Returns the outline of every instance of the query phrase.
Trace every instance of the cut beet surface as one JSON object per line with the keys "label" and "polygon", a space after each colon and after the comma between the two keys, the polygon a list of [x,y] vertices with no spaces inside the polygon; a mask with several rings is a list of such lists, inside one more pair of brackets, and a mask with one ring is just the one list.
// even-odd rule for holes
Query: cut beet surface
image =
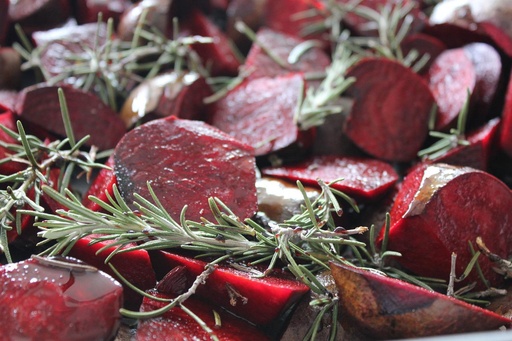
{"label": "cut beet surface", "polygon": [[[129,283],[142,290],[148,290],[154,287],[156,283],[156,279],[148,253],[144,250],[137,250],[135,251],[121,253],[113,256],[110,262],[116,269]],[[69,256],[79,259],[109,274],[121,282],[121,278],[117,278],[109,266],[105,263],[105,259],[115,250],[116,246],[111,247],[100,253],[96,254],[99,249],[108,245],[107,241],[89,245],[93,237],[99,237],[99,235],[93,235],[78,240],[69,253]],[[138,309],[142,301],[141,295],[124,285],[124,305],[129,309]]]}
{"label": "cut beet surface", "polygon": [[[397,262],[418,275],[448,280],[451,266],[451,253],[457,253],[456,275],[462,275],[472,256],[468,243],[475,245],[476,238],[481,237],[491,251],[505,258],[511,255],[512,235],[512,192],[505,184],[490,174],[467,167],[461,167],[444,164],[434,164],[417,167],[405,178],[390,213],[391,219],[388,248],[400,252],[402,257],[395,258]],[[493,271],[491,262],[486,258],[482,257],[478,260],[485,278],[494,286],[499,286],[504,278]],[[477,273],[473,271],[463,283],[476,281],[479,288],[483,288]],[[378,239],[379,244],[383,239],[384,228]]]}
{"label": "cut beet surface", "polygon": [[[266,28],[261,28],[257,33],[256,39],[258,43],[253,43],[248,55],[244,64],[244,69],[252,71],[247,78],[272,77],[286,74],[292,72],[315,73],[323,73],[330,64],[330,58],[320,47],[316,46],[305,51],[297,60],[292,63],[288,62],[290,54],[297,45],[301,44],[304,40]],[[269,55],[261,46],[270,51],[284,63],[284,67],[279,64],[273,59]]]}
{"label": "cut beet surface", "polygon": [[[62,87],[67,104],[71,123],[76,140],[90,134],[90,138],[85,145],[94,145],[101,150],[114,148],[124,134],[126,130],[123,122],[111,108],[94,95],[68,86]],[[52,134],[65,137],[65,129],[62,118],[58,94],[58,87],[42,85],[23,89],[16,107],[16,112],[23,123],[32,128],[47,131]]]}
{"label": "cut beet surface", "polygon": [[[512,157],[512,84],[510,81],[508,87],[506,91],[505,102],[504,107],[502,113],[502,125],[500,130],[499,139],[499,143],[500,147],[508,156]],[[512,79],[512,75],[510,78]]]}
{"label": "cut beet surface", "polygon": [[295,113],[299,104],[300,93],[303,89],[304,80],[301,74],[291,74],[272,78],[266,77],[245,81],[217,102],[213,103],[209,111],[211,116],[210,123],[216,127],[237,139],[254,147],[256,156],[259,156],[282,150],[295,144],[305,144],[310,143],[307,132],[300,132],[294,117]]}
{"label": "cut beet surface", "polygon": [[94,196],[98,198],[104,202],[108,202],[107,192],[112,198],[114,194],[113,187],[117,184],[117,180],[114,173],[114,160],[112,154],[105,164],[107,166],[111,168],[103,168],[100,170],[83,197],[82,204],[86,207],[94,211],[101,211],[102,209],[98,204],[90,200],[88,196]]}
{"label": "cut beet surface", "polygon": [[398,175],[392,166],[385,162],[369,158],[365,158],[334,156],[317,156],[298,164],[279,167],[265,168],[261,171],[265,175],[286,179],[292,181],[299,180],[305,184],[318,186],[317,179],[320,179],[327,183],[331,182],[337,179],[343,178],[343,181],[338,182],[331,187],[341,191],[357,200],[366,201],[375,201],[395,185],[398,179]]}
{"label": "cut beet surface", "polygon": [[474,65],[466,52],[463,48],[457,48],[444,51],[435,59],[428,72],[427,76],[430,88],[436,100],[437,110],[435,130],[440,131],[447,130],[454,127],[459,113],[467,99],[468,93],[472,94],[475,90],[477,79],[476,71]]}
{"label": "cut beet surface", "polygon": [[428,132],[428,118],[434,104],[434,99],[427,85],[420,76],[404,66],[394,61],[375,58],[368,58],[360,61],[349,71],[347,77],[355,77],[356,81],[347,92],[355,101],[345,125],[345,131],[348,137],[361,149],[375,157],[390,161],[412,161],[421,148]]}
{"label": "cut beet surface", "polygon": [[[218,305],[251,322],[260,325],[264,325],[274,322],[290,307],[309,291],[309,287],[297,280],[282,276],[272,275],[260,278],[251,278],[249,273],[226,266],[218,266],[209,276],[204,285],[198,287],[196,294],[209,302]],[[152,262],[158,277],[161,277],[177,266],[185,266],[191,276],[190,280],[192,281],[205,270],[206,261],[186,257],[163,251],[150,252]]]}
{"label": "cut beet surface", "polygon": [[155,120],[142,125],[127,133],[117,146],[114,153],[114,169],[122,196],[132,206],[134,192],[150,200],[148,181],[163,206],[174,219],[178,220],[184,205],[188,205],[186,219],[198,221],[202,217],[213,219],[208,203],[209,197],[216,197],[223,201],[241,220],[250,217],[257,211],[257,202],[255,186],[255,162],[252,148],[236,140],[214,127],[202,122],[181,119],[171,116],[170,118]]}
{"label": "cut beet surface", "polygon": [[422,33],[407,35],[401,43],[401,47],[403,55],[406,56],[414,50],[418,53],[418,57],[414,60],[417,61],[425,55],[428,55],[428,60],[424,67],[419,71],[422,73],[428,70],[433,61],[437,58],[437,56],[447,49],[446,45],[436,38]]}
{"label": "cut beet surface", "polygon": [[[269,339],[266,335],[253,325],[226,312],[220,307],[209,304],[194,296],[186,300],[183,305],[190,310],[202,320],[213,332],[220,340],[241,341],[264,341]],[[140,321],[137,330],[135,340],[139,341],[148,340],[153,340],[156,334],[160,340],[188,340],[207,341],[211,340],[210,335],[191,317],[183,310],[179,307],[175,307],[168,311],[158,318]],[[166,303],[153,300],[149,298],[144,298],[140,311],[145,312],[149,312],[163,307]],[[176,296],[162,294],[155,291],[150,291],[149,293],[159,298],[171,299]],[[219,313],[220,325],[216,324],[214,312]]]}
{"label": "cut beet surface", "polygon": [[18,263],[10,264],[0,267],[0,311],[3,322],[0,326],[0,332],[3,340],[109,340],[113,339],[120,325],[121,317],[119,310],[122,306],[122,286],[111,277],[100,271],[70,258],[51,258],[33,257]]}
{"label": "cut beet surface", "polygon": [[411,338],[469,332],[495,330],[502,326],[510,327],[512,321],[500,315],[441,294],[421,288],[400,280],[391,278],[366,270],[331,262],[330,267],[338,289],[340,301],[340,308],[342,316],[341,323],[350,328],[354,328],[363,333],[370,339],[390,339]]}

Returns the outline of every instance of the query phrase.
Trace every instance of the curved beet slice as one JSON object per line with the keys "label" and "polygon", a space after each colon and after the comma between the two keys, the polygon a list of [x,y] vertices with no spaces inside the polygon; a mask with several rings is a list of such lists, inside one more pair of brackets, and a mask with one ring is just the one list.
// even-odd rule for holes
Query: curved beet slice
{"label": "curved beet slice", "polygon": [[[66,100],[72,127],[77,140],[85,136],[90,135],[87,145],[94,145],[101,150],[114,148],[125,132],[125,127],[123,122],[111,108],[94,95],[71,87],[62,87]],[[59,136],[65,136],[65,128],[63,123],[58,95],[58,87],[44,85],[27,88],[21,92],[19,100],[16,107],[16,111],[21,121]]]}
{"label": "curved beet slice", "polygon": [[347,77],[355,77],[356,81],[348,91],[349,96],[353,97],[354,103],[345,126],[346,135],[359,147],[373,156],[390,161],[409,161],[415,158],[427,135],[429,114],[434,104],[434,99],[426,83],[416,74],[409,69],[395,61],[375,58],[368,58],[360,61],[348,72]]}
{"label": "curved beet slice", "polygon": [[232,209],[234,213],[242,219],[250,217],[257,211],[257,203],[255,185],[255,162],[252,148],[236,140],[219,130],[203,122],[180,119],[173,116],[171,118],[155,120],[142,125],[127,133],[117,146],[114,153],[115,164],[114,168],[121,193],[128,204],[132,204],[134,192],[151,199],[147,186],[148,182],[166,210],[170,213],[172,217],[178,220],[184,205],[188,205],[186,218],[197,221],[202,217],[213,219],[208,203],[208,198],[217,197]]}
{"label": "curved beet slice", "polygon": [[213,104],[210,110],[211,115],[210,123],[216,127],[237,139],[254,147],[256,157],[283,149],[299,142],[304,135],[300,132],[294,117],[296,112],[304,82],[302,74],[293,74],[271,78],[265,77],[245,81],[221,99]]}
{"label": "curved beet slice", "polygon": [[446,130],[454,126],[457,119],[458,115],[467,99],[468,92],[473,93],[475,89],[477,80],[476,70],[472,61],[463,48],[447,50],[440,54],[433,63],[430,68],[427,77],[429,82],[429,86],[436,100],[437,106],[437,113],[435,126],[435,130],[439,131]]}
{"label": "curved beet slice", "polygon": [[[227,266],[218,266],[209,276],[204,285],[198,287],[196,294],[211,303],[222,306],[227,310],[255,324],[264,325],[274,322],[289,308],[293,306],[304,295],[309,291],[309,287],[297,280],[289,277],[273,275],[257,278],[250,277],[250,273]],[[163,251],[157,251],[150,254],[152,262],[158,277],[161,277],[177,266],[185,266],[191,276],[191,282],[206,269],[207,262]]]}
{"label": "curved beet slice", "polygon": [[441,294],[418,287],[406,282],[366,270],[331,262],[330,267],[338,289],[338,296],[340,300],[340,309],[343,315],[342,323],[357,329],[372,339],[388,339],[411,338],[498,329],[502,326],[510,327],[511,320],[495,313]]}
{"label": "curved beet slice", "polygon": [[[504,183],[488,173],[467,167],[461,167],[444,164],[433,164],[417,167],[405,178],[391,210],[391,227],[389,233],[389,249],[397,251],[403,255],[395,260],[411,271],[419,275],[447,279],[450,273],[452,251],[457,254],[456,274],[461,275],[472,257],[467,242],[474,243],[479,235],[492,251],[506,258],[511,254],[512,236],[511,230],[512,212],[512,192]],[[493,271],[491,261],[483,257],[478,260],[486,279],[494,286],[498,286],[504,279]],[[476,281],[482,286],[477,273],[473,271],[465,282]],[[382,242],[384,230],[377,241]]]}
{"label": "curved beet slice", "polygon": [[332,185],[332,187],[354,197],[356,200],[373,201],[379,198],[395,185],[398,179],[398,175],[392,166],[385,162],[373,159],[342,156],[317,156],[298,164],[286,166],[269,168],[264,168],[261,172],[265,175],[286,179],[294,181],[299,180],[305,184],[318,186],[317,179],[329,182],[342,178],[343,180]]}
{"label": "curved beet slice", "polygon": [[120,325],[121,317],[119,310],[122,306],[122,295],[123,291],[121,285],[111,277],[101,271],[70,258],[45,258],[33,256],[29,259],[18,263],[6,265],[0,268],[0,311],[3,322],[0,326],[0,332],[4,340],[111,340],[115,335]]}
{"label": "curved beet slice", "polygon": [[422,57],[422,56],[426,55],[430,56],[427,62],[420,71],[420,73],[424,73],[438,56],[440,54],[447,49],[446,45],[438,39],[429,35],[421,33],[417,33],[406,36],[399,46],[401,46],[403,55],[406,56],[413,50],[417,52],[418,56],[415,60],[412,65]]}
{"label": "curved beet slice", "polygon": [[[213,332],[220,340],[241,341],[260,341],[271,340],[262,331],[255,326],[229,313],[217,306],[205,302],[199,298],[195,297],[190,297],[183,304],[203,321]],[[150,340],[156,337],[161,340],[210,340],[211,338],[197,322],[178,306],[164,313],[161,317],[154,319],[141,320],[137,328],[136,340],[140,341],[145,340]],[[141,312],[148,312],[161,308],[168,303],[161,302],[145,297],[141,308]],[[176,298],[172,295],[166,295],[152,291],[149,293],[159,298],[168,299]],[[217,325],[214,315],[211,311],[216,311],[219,315],[221,326]]]}

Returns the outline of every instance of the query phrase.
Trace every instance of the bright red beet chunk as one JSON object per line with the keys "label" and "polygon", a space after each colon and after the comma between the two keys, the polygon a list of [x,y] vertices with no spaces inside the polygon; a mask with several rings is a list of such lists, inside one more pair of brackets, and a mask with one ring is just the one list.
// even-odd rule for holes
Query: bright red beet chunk
{"label": "bright red beet chunk", "polygon": [[[388,248],[399,252],[403,255],[395,260],[414,273],[424,276],[449,279],[452,251],[457,254],[456,274],[461,275],[468,264],[472,256],[468,248],[468,242],[475,244],[476,238],[480,236],[492,252],[507,258],[510,254],[512,242],[512,210],[512,193],[505,184],[490,174],[467,167],[460,167],[443,164],[435,164],[416,168],[405,178],[391,211],[391,225],[389,236]],[[502,282],[503,278],[493,271],[492,265],[488,259],[482,257],[478,259],[484,275],[494,287]],[[480,282],[477,273],[472,271],[467,280]],[[382,241],[384,230],[378,240]]]}
{"label": "bright red beet chunk", "polygon": [[[220,340],[241,341],[263,341],[270,339],[253,325],[228,313],[221,308],[207,303],[200,299],[195,297],[191,297],[184,302],[184,306],[200,317]],[[179,307],[175,307],[156,319],[142,320],[138,325],[136,337],[136,341],[151,340],[156,336],[162,340],[188,340],[207,341],[211,340],[210,336],[201,327],[201,326]],[[144,312],[151,311],[163,307],[166,303],[156,301],[149,298],[144,298],[140,311]],[[151,294],[160,298],[173,299],[173,295],[166,295],[152,291]],[[219,313],[221,321],[221,326],[216,326],[213,311]]]}
{"label": "bright red beet chunk", "polygon": [[[209,276],[205,284],[198,287],[196,294],[209,302],[221,306],[239,316],[255,324],[264,325],[276,320],[305,294],[309,291],[309,287],[295,279],[273,275],[260,278],[251,278],[249,273],[229,267],[219,266]],[[151,258],[157,275],[161,277],[177,266],[185,266],[192,277],[189,279],[193,280],[203,272],[207,263],[201,260],[186,257],[163,251],[151,253]],[[240,297],[234,296],[235,304],[232,303],[233,292],[239,293]],[[244,297],[247,303],[242,302]]]}
{"label": "bright red beet chunk", "polygon": [[508,156],[512,157],[512,83],[509,83],[508,87],[506,91],[505,102],[504,107],[502,113],[502,125],[499,136],[499,144],[501,148]]}
{"label": "bright red beet chunk", "polygon": [[72,259],[58,258],[65,265],[56,265],[46,258],[33,258],[17,263],[5,265],[0,270],[0,312],[2,319],[0,326],[0,333],[3,339],[14,340],[109,340],[113,338],[120,325],[120,315],[119,310],[122,306],[122,286],[111,277],[100,271],[91,267],[87,270],[76,267],[78,261]]}
{"label": "bright red beet chunk", "polygon": [[305,184],[314,185],[318,185],[317,178],[327,182],[342,178],[343,180],[331,186],[357,199],[368,201],[375,200],[392,188],[398,179],[398,175],[392,166],[382,161],[366,158],[362,158],[343,156],[317,156],[298,164],[280,167],[266,168],[261,171],[265,175],[286,179],[294,181],[299,180]]}
{"label": "bright red beet chunk", "polygon": [[420,149],[427,135],[429,114],[434,104],[434,99],[426,83],[416,74],[404,66],[394,61],[375,58],[367,58],[357,63],[348,73],[348,77],[355,77],[356,81],[347,93],[354,99],[354,104],[345,125],[346,134],[357,146],[373,156],[390,161],[408,161],[413,160]]}
{"label": "bright red beet chunk", "polygon": [[107,192],[113,197],[114,191],[113,186],[117,184],[117,180],[115,176],[113,168],[114,166],[114,160],[112,156],[106,161],[105,165],[111,168],[105,168],[101,169],[96,177],[93,181],[85,194],[84,194],[82,202],[84,206],[94,211],[99,211],[103,209],[96,203],[90,200],[88,196],[93,196],[97,197],[104,202],[108,202]]}
{"label": "bright red beet chunk", "polygon": [[265,77],[246,81],[228,93],[225,97],[214,103],[211,109],[211,124],[237,139],[254,147],[256,157],[278,151],[295,144],[300,141],[303,135],[299,130],[294,118],[304,81],[300,74],[290,74],[273,78]]}
{"label": "bright red beet chunk", "polygon": [[238,141],[221,131],[203,122],[179,119],[173,116],[168,119],[155,120],[142,125],[126,134],[116,147],[114,154],[115,172],[121,193],[128,204],[132,204],[134,193],[138,193],[147,199],[151,199],[147,185],[148,180],[154,192],[170,215],[178,220],[184,205],[188,205],[185,218],[198,221],[202,217],[213,219],[208,204],[208,198],[217,197],[232,209],[234,213],[242,219],[250,217],[257,211],[257,202],[255,184],[255,162],[252,148]]}

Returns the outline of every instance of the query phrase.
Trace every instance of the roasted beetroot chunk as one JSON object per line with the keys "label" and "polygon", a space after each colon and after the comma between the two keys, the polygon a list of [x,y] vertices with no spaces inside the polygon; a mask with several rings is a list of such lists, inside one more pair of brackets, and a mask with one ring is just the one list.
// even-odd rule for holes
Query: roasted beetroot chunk
{"label": "roasted beetroot chunk", "polygon": [[[266,28],[263,28],[258,31],[256,36],[257,42],[253,44],[251,48],[244,64],[244,69],[253,71],[248,76],[248,78],[271,77],[287,74],[291,72],[316,73],[324,72],[330,63],[330,57],[319,47],[314,47],[308,50],[292,63],[289,62],[288,58],[293,49],[304,41],[298,38]],[[285,64],[281,65],[272,59],[268,54],[261,46],[269,50]]]}
{"label": "roasted beetroot chunk", "polygon": [[321,179],[327,183],[342,178],[343,180],[331,186],[351,196],[357,200],[370,201],[374,201],[379,198],[395,185],[398,179],[398,175],[391,165],[382,161],[368,158],[364,158],[335,156],[317,156],[298,164],[279,167],[266,168],[261,171],[265,175],[281,178],[293,181],[299,180],[305,184],[318,186],[317,179]]}
{"label": "roasted beetroot chunk", "polygon": [[282,150],[300,142],[305,133],[300,131],[294,118],[304,81],[302,75],[296,73],[277,77],[264,77],[245,81],[237,87],[229,92],[226,96],[213,104],[210,110],[211,114],[210,123],[216,127],[237,139],[254,147],[256,156],[259,156]]}
{"label": "roasted beetroot chunk", "polygon": [[499,144],[501,149],[510,157],[512,157],[512,83],[509,83],[508,87],[506,91],[505,102],[504,107],[502,113],[502,125],[500,130],[499,139]]}
{"label": "roasted beetroot chunk", "polygon": [[[195,297],[191,297],[182,304],[196,315],[199,316],[220,340],[241,341],[263,341],[270,339],[253,325],[228,313],[220,307],[209,304],[200,299]],[[155,336],[162,340],[194,340],[207,341],[211,340],[210,335],[191,317],[179,307],[175,307],[165,313],[160,317],[148,320],[142,320],[138,326],[135,340],[140,341],[153,340]],[[145,312],[151,311],[163,307],[165,303],[153,300],[149,298],[144,298],[140,311]],[[174,295],[166,295],[153,291],[149,293],[159,298],[172,299]],[[219,314],[221,325],[217,327],[214,317],[213,310]]]}
{"label": "roasted beetroot chunk", "polygon": [[[150,259],[146,250],[136,250],[135,251],[120,253],[114,256],[110,262],[123,277],[136,287],[142,290],[148,290],[154,287],[156,280],[155,274],[152,268]],[[115,278],[115,275],[109,266],[105,264],[105,260],[115,249],[115,245],[98,254],[96,253],[100,248],[108,246],[108,242],[102,242],[94,244],[88,244],[96,237],[100,235],[93,235],[78,240],[69,253],[69,256],[79,259],[109,274]],[[127,308],[132,309],[138,309],[142,301],[142,296],[128,287],[124,287],[124,303]]]}
{"label": "roasted beetroot chunk", "polygon": [[449,334],[497,329],[502,326],[510,327],[512,321],[500,315],[435,292],[424,289],[400,280],[391,278],[366,270],[331,262],[330,267],[338,289],[342,314],[341,322],[345,327],[354,328],[370,339],[395,339]]}
{"label": "roasted beetroot chunk", "polygon": [[354,104],[345,125],[346,135],[361,149],[375,157],[390,161],[412,161],[420,149],[428,133],[428,118],[434,104],[434,99],[426,83],[416,74],[404,66],[394,61],[375,58],[369,58],[359,61],[348,73],[348,77],[355,77],[356,81],[347,93],[354,99]]}
{"label": "roasted beetroot chunk", "polygon": [[[126,130],[123,122],[111,108],[94,95],[71,87],[63,87],[71,122],[76,140],[90,134],[90,138],[85,145],[94,145],[101,150],[114,148],[124,134]],[[54,135],[65,136],[65,128],[63,123],[58,95],[58,87],[42,85],[25,89],[21,94],[16,107],[16,112],[24,124],[47,131]]]}
{"label": "roasted beetroot chunk", "polygon": [[119,310],[122,306],[122,286],[111,277],[96,269],[70,258],[49,258],[33,257],[22,262],[6,265],[0,268],[0,311],[3,322],[0,326],[0,332],[4,340],[110,340],[114,337],[121,323]]}
{"label": "roasted beetroot chunk", "polygon": [[179,119],[173,116],[166,119],[155,120],[142,125],[127,133],[117,146],[114,153],[114,169],[122,196],[131,206],[134,193],[138,193],[147,199],[151,199],[148,189],[148,181],[164,207],[177,221],[184,206],[188,205],[186,219],[198,221],[202,217],[213,219],[208,203],[209,197],[217,197],[232,209],[234,213],[242,219],[250,217],[257,211],[257,203],[255,185],[255,164],[252,147],[238,141],[221,131],[203,122]]}
{"label": "roasted beetroot chunk", "polygon": [[64,24],[71,14],[70,2],[66,0],[42,0],[38,1],[26,0],[19,0],[17,1],[10,1],[10,5],[8,10],[10,22],[19,24],[25,32],[29,34],[38,30],[47,30],[58,26]]}
{"label": "roasted beetroot chunk", "polygon": [[[252,278],[248,273],[229,266],[218,266],[209,276],[204,285],[198,287],[196,294],[209,302],[223,307],[227,310],[253,323],[260,325],[265,325],[277,320],[283,313],[309,291],[309,287],[297,280],[283,276],[271,275],[261,278]],[[151,252],[151,259],[158,277],[161,277],[177,266],[184,266],[191,276],[188,280],[192,281],[205,270],[206,262],[201,260],[191,258],[163,251]]]}
{"label": "roasted beetroot chunk", "polygon": [[104,202],[108,202],[107,192],[112,198],[114,193],[113,187],[117,184],[117,180],[114,173],[114,160],[112,155],[104,164],[110,168],[104,168],[100,170],[88,189],[84,195],[82,202],[84,206],[94,211],[99,211],[103,209],[96,203],[90,200],[88,196],[94,196],[98,198]]}
{"label": "roasted beetroot chunk", "polygon": [[[480,236],[493,252],[507,258],[510,254],[510,245],[512,245],[511,223],[512,219],[512,192],[505,184],[490,174],[467,167],[461,167],[442,164],[434,164],[415,168],[405,179],[398,193],[391,211],[391,225],[388,245],[390,249],[400,252],[403,255],[395,260],[417,275],[446,279],[449,278],[452,252],[457,254],[456,274],[461,275],[472,257],[468,243],[475,245],[476,238]],[[503,282],[503,277],[494,272],[490,261],[483,257],[478,260],[484,275],[491,285],[498,286]],[[479,287],[483,287],[477,273],[473,271],[465,282],[477,280]],[[382,242],[384,228],[378,240]]]}

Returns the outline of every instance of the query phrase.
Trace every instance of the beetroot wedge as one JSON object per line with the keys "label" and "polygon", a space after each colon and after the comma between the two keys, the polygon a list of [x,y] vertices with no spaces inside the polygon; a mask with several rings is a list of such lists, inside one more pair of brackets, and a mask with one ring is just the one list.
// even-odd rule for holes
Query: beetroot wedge
{"label": "beetroot wedge", "polygon": [[443,51],[447,49],[446,45],[436,38],[422,33],[416,33],[405,37],[400,46],[401,46],[403,55],[406,56],[413,51],[417,51],[418,55],[413,64],[421,58],[426,55],[428,55],[428,60],[426,64],[421,68],[420,73],[423,73],[427,71],[432,63]]}
{"label": "beetroot wedge", "polygon": [[385,162],[368,158],[363,158],[344,156],[317,156],[298,164],[278,167],[266,168],[262,170],[262,174],[294,181],[299,180],[305,184],[318,186],[317,179],[320,179],[327,183],[342,178],[343,180],[332,185],[332,187],[343,192],[357,200],[368,201],[375,201],[392,188],[398,179],[398,175],[391,165]]}
{"label": "beetroot wedge", "polygon": [[[508,87],[506,91],[505,102],[504,107],[502,113],[502,125],[499,136],[499,143],[500,147],[508,156],[512,157],[512,83],[509,82]],[[512,79],[512,73],[511,76]]]}
{"label": "beetroot wedge", "polygon": [[307,132],[300,132],[294,117],[299,102],[300,94],[303,89],[304,80],[301,74],[291,74],[272,78],[266,77],[251,80],[247,80],[231,91],[223,98],[213,104],[210,110],[211,116],[210,120],[211,124],[237,139],[254,147],[256,156],[259,156],[279,151],[297,144],[304,146],[311,142]]}
{"label": "beetroot wedge", "polygon": [[171,116],[170,118],[155,120],[142,125],[127,133],[117,146],[114,153],[115,164],[114,168],[121,193],[130,206],[135,192],[150,200],[148,182],[166,210],[178,221],[184,205],[188,205],[186,219],[198,221],[202,217],[213,219],[208,203],[209,197],[216,197],[223,201],[241,220],[250,217],[257,211],[257,203],[255,185],[255,162],[252,148],[236,140],[219,130],[202,122],[181,119]]}
{"label": "beetroot wedge", "polygon": [[[86,144],[90,146],[94,145],[101,150],[114,148],[117,143],[124,134],[126,130],[123,122],[114,111],[94,95],[71,87],[62,87],[69,111],[71,123],[76,140],[90,134],[90,138]],[[42,85],[24,89],[15,109],[21,121],[27,124],[59,136],[65,136],[65,129],[62,118],[58,96],[58,87]]]}
{"label": "beetroot wedge", "polygon": [[98,198],[104,202],[108,202],[107,192],[112,198],[114,194],[113,186],[117,184],[117,179],[115,176],[113,168],[114,168],[114,161],[113,156],[110,156],[105,165],[111,168],[103,168],[100,170],[95,178],[84,195],[82,202],[84,206],[94,211],[99,211],[103,209],[97,204],[89,199],[90,196],[94,196]]}
{"label": "beetroot wedge", "polygon": [[[190,310],[204,322],[220,340],[241,341],[260,341],[271,340],[267,336],[256,327],[247,322],[228,313],[220,307],[209,304],[199,298],[191,297],[182,304]],[[158,318],[141,321],[138,326],[135,340],[139,341],[152,340],[156,337],[160,340],[202,340],[206,341],[211,340],[211,336],[191,317],[180,307],[175,307],[168,311]],[[163,307],[166,303],[153,300],[149,298],[144,298],[140,311],[145,312],[149,312]],[[174,295],[167,295],[152,291],[149,293],[159,298],[172,299]],[[220,325],[216,324],[214,312],[219,313]]]}
{"label": "beetroot wedge", "polygon": [[[137,250],[135,251],[121,253],[113,256],[110,262],[123,277],[136,287],[142,290],[148,290],[154,287],[156,283],[156,279],[148,253],[144,250]],[[98,254],[97,251],[103,247],[108,246],[108,242],[102,242],[90,245],[93,236],[89,236],[78,240],[69,253],[69,256],[79,259],[107,273],[116,279],[115,275],[109,266],[105,264],[105,260],[117,247],[113,246]],[[142,297],[130,288],[124,286],[124,305],[130,309],[138,309],[142,301]]]}
{"label": "beetroot wedge", "polygon": [[122,286],[111,277],[104,273],[75,259],[67,258],[46,258],[33,256],[29,259],[18,263],[6,265],[0,268],[0,311],[3,322],[0,326],[0,332],[4,340],[110,340],[115,336],[121,320],[119,310],[122,306]]}
{"label": "beetroot wedge", "polygon": [[510,327],[512,320],[481,308],[438,293],[421,288],[400,280],[387,277],[370,271],[331,262],[330,267],[338,289],[342,323],[349,328],[354,328],[365,334],[370,339],[396,339],[439,335],[490,330],[496,330],[502,326]]}
{"label": "beetroot wedge", "polygon": [[[204,285],[198,287],[196,294],[209,302],[218,305],[251,322],[260,325],[265,325],[274,321],[309,291],[309,287],[295,279],[273,275],[261,278],[251,278],[249,273],[226,266],[219,266],[209,276]],[[151,252],[151,257],[157,276],[161,277],[177,266],[185,266],[192,277],[189,279],[193,280],[204,271],[206,262],[163,251]]]}
{"label": "beetroot wedge", "polygon": [[[405,178],[391,211],[391,225],[389,233],[389,248],[403,254],[396,260],[412,272],[422,276],[449,279],[451,264],[451,253],[457,253],[456,274],[461,275],[472,257],[468,243],[474,243],[479,235],[491,250],[506,258],[511,254],[510,246],[512,242],[511,224],[512,220],[512,192],[505,184],[490,174],[467,167],[452,166],[445,164],[433,164],[426,166],[418,167]],[[493,271],[491,262],[483,257],[478,260],[485,278],[495,287],[503,283],[503,278]],[[473,271],[466,281],[477,281],[482,288],[477,272]],[[378,241],[382,242],[384,228]]]}
{"label": "beetroot wedge", "polygon": [[[244,64],[244,69],[252,71],[247,78],[272,77],[285,74],[292,72],[315,73],[322,73],[330,64],[330,57],[318,46],[309,49],[295,60],[290,60],[289,57],[295,47],[303,42],[303,40],[268,28],[262,28],[257,32],[256,39],[258,43],[254,43],[251,48]],[[279,64],[272,58],[268,54],[262,47],[271,51],[284,65]]]}
{"label": "beetroot wedge", "polygon": [[347,92],[355,101],[345,126],[346,135],[361,149],[375,157],[390,161],[408,161],[413,160],[420,149],[428,133],[428,119],[434,103],[434,99],[426,83],[416,74],[404,66],[394,61],[375,58],[367,58],[357,63],[348,73],[348,77],[355,77],[356,81]]}

